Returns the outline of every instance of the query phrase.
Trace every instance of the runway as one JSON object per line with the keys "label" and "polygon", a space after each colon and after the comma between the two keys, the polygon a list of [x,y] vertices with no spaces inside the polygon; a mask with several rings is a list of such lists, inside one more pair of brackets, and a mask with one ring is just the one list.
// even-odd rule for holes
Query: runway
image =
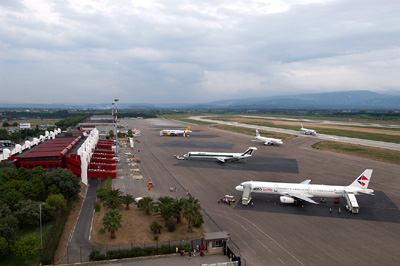
{"label": "runway", "polygon": [[[289,140],[279,147],[252,143],[252,136],[229,132],[202,125],[192,125],[194,131],[191,138],[159,136],[158,129],[181,128],[187,127],[187,123],[158,119],[133,120],[123,119],[121,125],[139,129],[143,132],[133,152],[137,156],[141,158],[140,168],[145,182],[152,181],[155,187],[148,193],[155,199],[161,196],[186,197],[186,190],[199,199],[202,206],[207,231],[227,230],[231,235],[230,246],[245,260],[248,265],[400,265],[400,256],[398,252],[400,228],[399,217],[400,196],[398,192],[400,188],[397,165],[390,164],[310,148],[319,139],[311,137],[300,137]],[[338,206],[329,201],[324,205],[306,204],[302,206],[281,204],[275,196],[253,195],[255,206],[241,206],[239,202],[235,205],[218,204],[217,199],[222,196],[228,194],[239,200],[242,194],[234,189],[236,185],[248,180],[288,182],[299,182],[312,177],[314,184],[339,185],[348,185],[367,168],[375,169],[369,187],[377,191],[377,196],[359,197],[360,214],[351,214],[344,210],[344,198]],[[258,149],[246,163],[222,163],[198,160],[180,161],[173,156],[195,150],[206,151],[241,152],[254,144]],[[169,186],[177,187],[178,192],[169,192]],[[213,137],[195,137],[196,133],[200,135]],[[342,213],[337,212],[340,206]],[[331,215],[329,208],[333,209]]]}

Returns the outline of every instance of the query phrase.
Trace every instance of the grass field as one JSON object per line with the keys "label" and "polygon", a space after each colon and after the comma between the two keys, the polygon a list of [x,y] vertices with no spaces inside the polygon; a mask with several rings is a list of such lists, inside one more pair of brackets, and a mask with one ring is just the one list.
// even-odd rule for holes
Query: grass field
{"label": "grass field", "polygon": [[391,163],[395,164],[400,165],[400,152],[392,150],[371,147],[353,144],[342,143],[338,142],[330,141],[320,141],[311,146],[317,149],[333,151],[334,152],[351,155],[374,160],[379,161]]}
{"label": "grass field", "polygon": [[182,118],[178,119],[175,120],[177,120],[189,123],[197,124],[202,125],[211,125],[212,123],[207,122],[203,121],[193,120],[191,119]]}
{"label": "grass field", "polygon": [[[347,137],[379,141],[394,143],[400,143],[400,139],[399,136],[379,133],[372,133],[362,131],[363,127],[358,127],[360,131],[336,129],[341,126],[332,125],[336,128],[318,128],[317,124],[315,128],[317,131],[317,133],[324,134]],[[240,122],[246,124],[262,126],[287,129],[293,130],[300,131],[300,127],[296,126],[277,124],[267,121],[263,122],[257,121],[250,122]],[[215,117],[210,119],[225,121],[235,121],[230,118],[224,117]],[[381,128],[375,128],[378,132],[379,129],[384,130]],[[395,131],[399,131],[396,128]]]}
{"label": "grass field", "polygon": [[49,124],[56,125],[54,124],[62,119],[25,119],[21,120],[12,120],[7,122],[11,125],[16,122],[18,125],[18,127],[20,123],[29,123],[31,124],[31,128],[35,128],[37,124],[38,125],[40,129],[40,125],[43,124]]}

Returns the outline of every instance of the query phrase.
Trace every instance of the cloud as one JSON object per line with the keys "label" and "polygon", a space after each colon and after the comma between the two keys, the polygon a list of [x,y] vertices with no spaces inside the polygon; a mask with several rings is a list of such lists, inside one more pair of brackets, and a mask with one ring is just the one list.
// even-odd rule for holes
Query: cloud
{"label": "cloud", "polygon": [[124,102],[204,102],[221,99],[342,90],[356,90],[363,89],[399,92],[399,86],[400,34],[400,2],[394,0],[381,3],[374,1],[315,0],[293,1],[289,0],[251,1],[226,0],[220,1],[204,1],[182,0],[171,2],[160,1],[84,0],[37,0],[13,1],[0,1],[0,89],[6,92],[10,101],[19,102],[44,102],[43,92],[49,102],[107,102],[117,97]]}

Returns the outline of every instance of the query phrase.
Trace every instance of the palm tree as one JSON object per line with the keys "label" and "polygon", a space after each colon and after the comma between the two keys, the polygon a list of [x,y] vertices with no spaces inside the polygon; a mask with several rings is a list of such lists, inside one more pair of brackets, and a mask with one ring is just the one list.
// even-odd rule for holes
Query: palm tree
{"label": "palm tree", "polygon": [[173,208],[172,204],[168,203],[164,203],[164,204],[158,206],[157,209],[158,215],[165,219],[166,223],[173,215]]}
{"label": "palm tree", "polygon": [[174,199],[173,198],[168,196],[163,196],[165,197],[159,197],[158,200],[161,204],[165,204],[169,203],[169,204],[173,203]]}
{"label": "palm tree", "polygon": [[145,197],[139,201],[138,204],[139,209],[146,211],[146,214],[150,214],[150,210],[151,212],[154,208],[154,202],[152,198],[150,197]]}
{"label": "palm tree", "polygon": [[173,218],[174,216],[177,220],[177,223],[179,223],[181,222],[182,212],[186,203],[187,200],[184,198],[179,199],[175,198],[172,204],[173,212]]}
{"label": "palm tree", "polygon": [[151,231],[153,231],[155,235],[156,233],[160,234],[162,229],[163,229],[163,226],[162,226],[155,221],[154,220],[150,226]]}
{"label": "palm tree", "polygon": [[104,205],[109,208],[112,209],[117,209],[120,205],[122,203],[121,200],[122,192],[118,189],[112,189],[107,191],[106,196],[104,200]]}
{"label": "palm tree", "polygon": [[129,194],[126,194],[120,197],[122,203],[125,204],[126,204],[126,210],[129,210],[129,205],[134,202],[134,200],[133,196]]}
{"label": "palm tree", "polygon": [[191,196],[187,199],[183,210],[183,214],[185,218],[188,222],[188,232],[191,232],[192,230],[192,219],[200,212],[201,208],[201,207],[198,200]]}
{"label": "palm tree", "polygon": [[103,225],[105,229],[111,233],[111,239],[115,239],[115,231],[116,231],[123,226],[121,225],[122,221],[122,215],[115,209],[111,209],[113,210],[110,210],[104,215],[103,220]]}

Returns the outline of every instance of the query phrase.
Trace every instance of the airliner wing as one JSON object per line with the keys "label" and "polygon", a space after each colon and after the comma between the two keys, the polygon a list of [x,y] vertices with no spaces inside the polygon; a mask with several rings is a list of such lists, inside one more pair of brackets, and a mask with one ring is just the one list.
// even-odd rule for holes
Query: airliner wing
{"label": "airliner wing", "polygon": [[305,180],[298,184],[309,184],[312,180],[313,179],[308,179],[306,180]]}
{"label": "airliner wing", "polygon": [[287,193],[287,195],[301,200],[306,201],[313,204],[318,204],[320,203],[316,202],[308,197],[304,195],[300,194],[297,194]]}
{"label": "airliner wing", "polygon": [[217,158],[219,161],[224,163],[225,161],[225,159],[223,158],[217,157]]}

